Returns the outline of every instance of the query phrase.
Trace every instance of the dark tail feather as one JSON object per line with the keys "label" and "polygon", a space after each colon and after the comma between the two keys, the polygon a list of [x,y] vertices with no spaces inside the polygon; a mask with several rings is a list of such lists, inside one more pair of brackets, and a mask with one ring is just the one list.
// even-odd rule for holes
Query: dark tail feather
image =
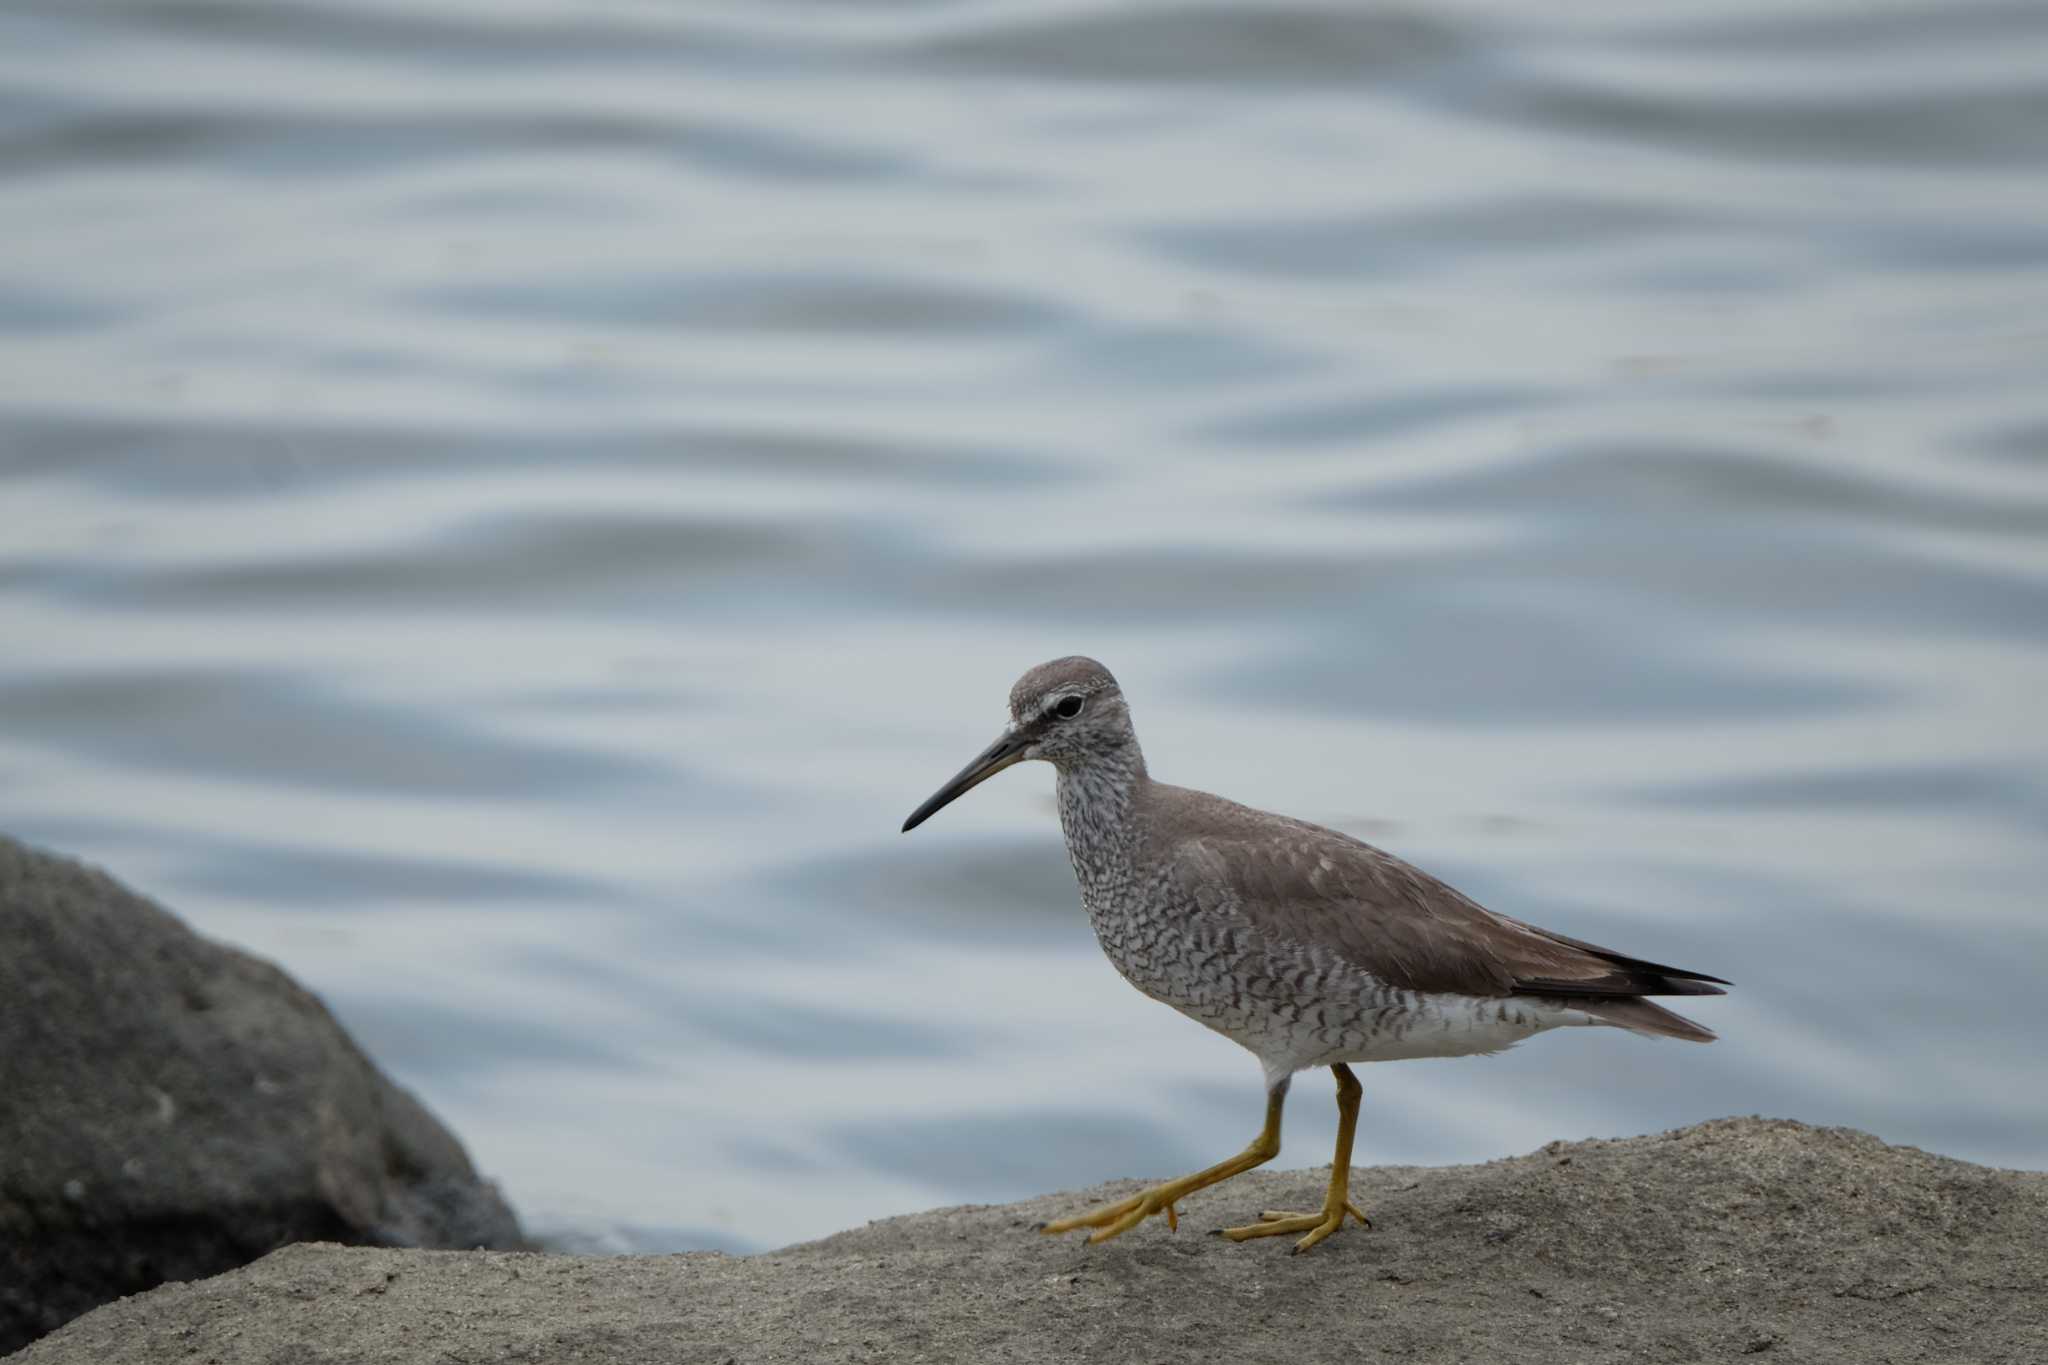
{"label": "dark tail feather", "polygon": [[1714,1042],[1717,1036],[1710,1030],[1672,1011],[1641,998],[1574,999],[1565,1003],[1605,1023],[1646,1035],[1668,1037],[1701,1043]]}
{"label": "dark tail feather", "polygon": [[1622,954],[1592,943],[1514,920],[1514,924],[1552,942],[1576,949],[1608,965],[1610,969],[1603,977],[1587,971],[1553,978],[1519,976],[1514,984],[1518,990],[1534,994],[1628,997],[1647,995],[1720,995],[1731,982],[1707,974],[1684,970]]}

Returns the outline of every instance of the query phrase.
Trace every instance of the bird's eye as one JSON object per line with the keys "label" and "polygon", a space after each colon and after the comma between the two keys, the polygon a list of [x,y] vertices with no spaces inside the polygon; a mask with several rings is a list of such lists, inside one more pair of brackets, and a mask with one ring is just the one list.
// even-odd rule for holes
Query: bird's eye
{"label": "bird's eye", "polygon": [[1083,698],[1079,696],[1068,696],[1063,698],[1052,708],[1054,714],[1061,718],[1070,719],[1080,714],[1084,704]]}

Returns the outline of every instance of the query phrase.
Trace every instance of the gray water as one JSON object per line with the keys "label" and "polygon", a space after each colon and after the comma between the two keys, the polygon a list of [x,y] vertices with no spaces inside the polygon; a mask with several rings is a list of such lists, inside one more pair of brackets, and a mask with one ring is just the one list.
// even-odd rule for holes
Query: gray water
{"label": "gray water", "polygon": [[[1365,3],[587,4],[556,0],[7,0],[0,46],[0,828],[103,864],[212,933],[279,960],[457,1129],[536,1230],[574,1246],[765,1248],[896,1212],[1182,1170],[1238,1149],[1261,1113],[1252,1059],[1122,985],[1075,905],[1042,767],[1009,772],[906,838],[901,817],[995,733],[1011,678],[1049,655],[1091,652],[1119,671],[1158,775],[1345,828],[1400,851],[1504,912],[1740,983],[1690,1011],[1724,1035],[1701,1049],[1604,1032],[1546,1036],[1502,1057],[1369,1068],[1360,1161],[1459,1162],[1746,1111],[1797,1116],[1992,1163],[2048,1168],[2048,914],[2048,6],[2019,3]],[[1334,1122],[1325,1081],[1297,1085],[1283,1166],[1326,1162]],[[1242,1217],[1223,1190],[1192,1217]]]}

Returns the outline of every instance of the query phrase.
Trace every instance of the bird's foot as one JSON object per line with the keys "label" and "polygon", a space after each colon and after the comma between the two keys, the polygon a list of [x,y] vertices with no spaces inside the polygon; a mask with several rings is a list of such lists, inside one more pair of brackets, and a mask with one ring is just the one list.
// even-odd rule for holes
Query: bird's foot
{"label": "bird's foot", "polygon": [[1255,1224],[1221,1230],[1221,1235],[1238,1242],[1254,1238],[1300,1232],[1307,1233],[1293,1247],[1296,1254],[1308,1251],[1339,1229],[1346,1214],[1353,1216],[1365,1227],[1371,1228],[1370,1220],[1352,1203],[1345,1201],[1341,1205],[1307,1213],[1268,1209],[1261,1213],[1261,1221]]}
{"label": "bird's foot", "polygon": [[1089,1238],[1090,1243],[1099,1243],[1118,1236],[1149,1217],[1164,1212],[1170,1228],[1177,1230],[1178,1218],[1175,1202],[1184,1192],[1169,1185],[1156,1186],[1124,1200],[1101,1207],[1086,1213],[1044,1224],[1038,1229],[1049,1236],[1085,1228],[1094,1229]]}

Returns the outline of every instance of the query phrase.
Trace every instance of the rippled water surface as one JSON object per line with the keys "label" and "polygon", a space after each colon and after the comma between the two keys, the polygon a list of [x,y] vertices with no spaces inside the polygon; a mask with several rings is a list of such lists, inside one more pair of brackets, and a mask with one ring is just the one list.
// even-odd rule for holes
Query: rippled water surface
{"label": "rippled water surface", "polygon": [[[907,838],[900,818],[995,733],[1013,675],[1048,655],[1095,653],[1124,679],[1155,773],[1372,837],[1511,914],[1740,983],[1692,1011],[1725,1035],[1711,1050],[1574,1032],[1494,1058],[1371,1068],[1359,1160],[1453,1162],[1752,1111],[1843,1123],[1985,1162],[2048,1167],[2048,905],[2048,7],[1991,2],[1658,5],[1069,3],[877,4],[11,0],[0,35],[0,828],[105,864],[213,933],[281,960],[461,1133],[536,1229],[576,1245],[770,1247],[889,1213],[1183,1169],[1238,1149],[1261,1110],[1249,1055],[1130,991],[1100,957],[1077,906],[1040,767],[1006,774]],[[1297,1086],[1284,1165],[1324,1162],[1335,1123],[1324,1081]]]}

